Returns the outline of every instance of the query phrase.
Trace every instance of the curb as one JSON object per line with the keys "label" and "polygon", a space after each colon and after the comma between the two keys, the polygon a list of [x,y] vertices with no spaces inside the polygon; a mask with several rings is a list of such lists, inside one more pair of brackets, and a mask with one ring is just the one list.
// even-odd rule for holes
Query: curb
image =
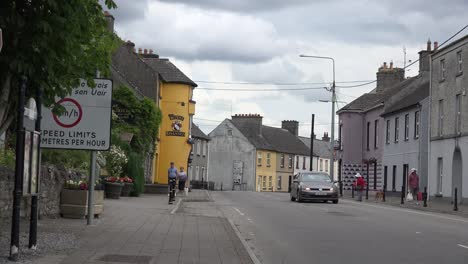
{"label": "curb", "polygon": [[246,250],[249,255],[250,258],[254,264],[261,264],[261,263],[251,248],[250,248],[245,240],[238,229],[232,221],[231,219],[227,218],[226,218],[230,224],[237,236]]}

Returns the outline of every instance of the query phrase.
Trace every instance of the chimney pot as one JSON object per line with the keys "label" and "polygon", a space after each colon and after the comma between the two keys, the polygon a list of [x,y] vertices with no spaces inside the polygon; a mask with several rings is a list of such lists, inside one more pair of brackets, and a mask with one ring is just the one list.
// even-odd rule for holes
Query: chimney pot
{"label": "chimney pot", "polygon": [[393,61],[391,61],[390,64],[390,69],[393,69]]}
{"label": "chimney pot", "polygon": [[142,52],[142,48],[138,48],[138,54],[141,54]]}
{"label": "chimney pot", "polygon": [[386,69],[387,69],[387,63],[385,61],[383,64],[383,68]]}
{"label": "chimney pot", "polygon": [[148,50],[146,49],[144,49],[144,54],[148,54]]}
{"label": "chimney pot", "polygon": [[434,51],[437,50],[439,45],[437,41],[435,41],[434,44]]}
{"label": "chimney pot", "polygon": [[428,39],[427,44],[427,51],[431,51],[431,41],[432,40]]}
{"label": "chimney pot", "polygon": [[151,48],[149,51],[150,54],[153,54],[153,50]]}

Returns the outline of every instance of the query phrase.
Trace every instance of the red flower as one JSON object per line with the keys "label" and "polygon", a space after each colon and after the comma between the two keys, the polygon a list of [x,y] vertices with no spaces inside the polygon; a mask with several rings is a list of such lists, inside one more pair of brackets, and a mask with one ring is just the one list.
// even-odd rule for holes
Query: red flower
{"label": "red flower", "polygon": [[87,183],[83,182],[79,185],[79,189],[82,190],[87,190],[88,188],[88,187]]}

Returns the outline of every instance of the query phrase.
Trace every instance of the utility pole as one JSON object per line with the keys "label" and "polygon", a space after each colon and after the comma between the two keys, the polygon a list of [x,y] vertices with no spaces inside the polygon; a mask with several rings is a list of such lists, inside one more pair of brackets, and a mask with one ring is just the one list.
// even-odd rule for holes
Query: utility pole
{"label": "utility pole", "polygon": [[314,141],[314,124],[315,114],[312,114],[311,131],[311,135],[310,158],[310,171],[313,171],[313,159]]}

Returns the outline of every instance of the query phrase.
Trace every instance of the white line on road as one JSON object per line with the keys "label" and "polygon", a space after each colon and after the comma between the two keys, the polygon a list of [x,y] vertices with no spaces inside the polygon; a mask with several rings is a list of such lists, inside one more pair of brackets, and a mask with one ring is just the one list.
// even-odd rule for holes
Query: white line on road
{"label": "white line on road", "polygon": [[416,234],[421,234],[421,232],[416,232]]}
{"label": "white line on road", "polygon": [[463,248],[468,249],[468,246],[462,245],[463,244],[458,244],[458,246]]}
{"label": "white line on road", "polygon": [[182,200],[183,199],[179,199],[177,203],[175,208],[172,210],[170,214],[175,214],[175,213],[178,209]]}
{"label": "white line on road", "polygon": [[235,207],[232,207],[242,216],[246,215],[240,211],[240,210]]}

